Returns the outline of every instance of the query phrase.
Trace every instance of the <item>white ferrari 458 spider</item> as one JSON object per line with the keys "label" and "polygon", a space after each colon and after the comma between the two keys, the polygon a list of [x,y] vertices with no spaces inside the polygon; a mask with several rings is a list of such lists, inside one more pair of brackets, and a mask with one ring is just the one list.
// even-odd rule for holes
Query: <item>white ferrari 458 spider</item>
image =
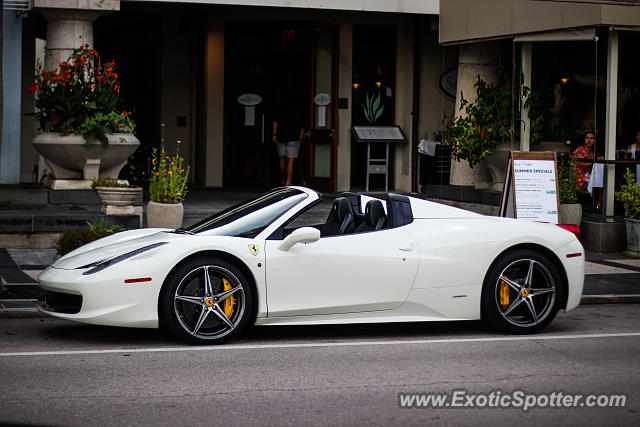
{"label": "white ferrari 458 spider", "polygon": [[485,216],[416,198],[391,193],[379,198],[345,192],[335,199],[326,221],[319,221],[316,213],[323,196],[314,190],[301,187],[279,188],[227,209],[185,229],[139,229],[114,234],[81,247],[58,260],[40,275],[39,284],[47,293],[41,310],[56,317],[92,324],[165,329],[188,341],[210,343],[236,336],[247,325],[294,325],[487,319],[495,327],[511,333],[531,333],[547,326],[560,309],[571,310],[579,304],[584,280],[584,250],[574,234],[552,224]]}

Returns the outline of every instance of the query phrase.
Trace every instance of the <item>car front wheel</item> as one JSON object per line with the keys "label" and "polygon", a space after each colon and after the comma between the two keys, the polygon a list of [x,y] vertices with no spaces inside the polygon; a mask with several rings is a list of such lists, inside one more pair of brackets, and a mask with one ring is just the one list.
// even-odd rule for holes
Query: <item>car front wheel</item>
{"label": "car front wheel", "polygon": [[537,252],[525,250],[518,250],[507,254],[498,260],[491,268],[485,280],[483,288],[483,304],[484,312],[488,321],[497,328],[510,333],[531,333],[542,329],[548,325],[556,315],[563,299],[563,288],[561,278],[554,264],[545,256]]}
{"label": "car front wheel", "polygon": [[183,264],[169,277],[162,290],[159,303],[159,314],[161,327],[165,327],[177,337],[196,343],[214,343],[227,339],[241,331],[247,323],[253,303],[253,293],[248,281],[239,269],[232,264],[220,259],[196,259]]}

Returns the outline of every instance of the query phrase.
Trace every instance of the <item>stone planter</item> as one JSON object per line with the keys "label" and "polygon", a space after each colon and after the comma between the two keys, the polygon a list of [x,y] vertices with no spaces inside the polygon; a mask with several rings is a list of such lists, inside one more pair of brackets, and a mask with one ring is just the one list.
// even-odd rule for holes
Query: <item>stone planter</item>
{"label": "stone planter", "polygon": [[109,215],[132,215],[136,214],[134,205],[139,199],[142,192],[142,187],[96,187],[96,191],[103,201],[102,213]]}
{"label": "stone planter", "polygon": [[54,179],[48,186],[55,189],[90,189],[91,180],[101,177],[117,179],[119,172],[126,163],[128,158],[140,145],[139,141],[133,134],[107,134],[109,144],[106,148],[97,140],[88,145],[83,137],[75,134],[62,136],[56,133],[47,132],[38,135],[33,139],[32,143],[36,151],[42,155],[53,172]]}
{"label": "stone planter", "polygon": [[183,204],[181,203],[171,204],[159,203],[151,201],[147,204],[147,226],[150,228],[169,228],[174,229],[182,227],[183,215]]}
{"label": "stone planter", "polygon": [[[488,185],[488,189],[492,191],[502,191],[504,186],[505,174],[508,156],[512,146],[510,141],[508,142],[498,142],[493,150],[493,154],[487,157],[482,161],[490,175],[491,181]],[[518,148],[514,145],[514,150],[518,150]]]}
{"label": "stone planter", "polygon": [[558,206],[558,223],[561,224],[575,225],[579,226],[581,222],[582,214],[582,208],[581,204],[577,203],[572,203],[568,204],[560,203]]}
{"label": "stone planter", "polygon": [[624,255],[635,258],[640,258],[640,220],[625,218],[626,231],[627,241],[627,245],[626,249],[623,253]]}

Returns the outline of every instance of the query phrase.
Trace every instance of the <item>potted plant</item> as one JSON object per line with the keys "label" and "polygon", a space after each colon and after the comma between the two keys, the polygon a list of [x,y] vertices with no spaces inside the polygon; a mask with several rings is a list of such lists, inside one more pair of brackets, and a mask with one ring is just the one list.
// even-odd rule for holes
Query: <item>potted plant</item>
{"label": "potted plant", "polygon": [[161,130],[161,142],[160,149],[154,148],[152,152],[152,162],[150,176],[149,194],[150,200],[147,206],[147,226],[153,228],[178,228],[182,226],[183,214],[183,207],[182,202],[187,194],[187,183],[190,167],[184,165],[184,160],[180,155],[180,147],[181,141],[177,141],[176,155],[171,156],[166,153],[164,147],[164,123]]}
{"label": "potted plant", "polygon": [[108,178],[98,178],[92,182],[92,189],[96,191],[103,202],[101,210],[103,214],[110,215],[135,215],[134,205],[142,193],[142,188],[138,186],[130,185],[128,181]]}
{"label": "potted plant", "polygon": [[120,85],[114,61],[102,62],[94,49],[84,46],[74,50],[71,56],[54,70],[44,71],[39,64],[36,70],[34,82],[26,92],[35,95],[36,112],[32,114],[43,133],[33,139],[34,148],[44,156],[56,179],[84,179],[88,189],[92,180],[99,177],[117,178],[121,168],[126,164],[126,159],[141,145],[133,134],[135,125],[127,111],[121,110]]}
{"label": "potted plant", "polygon": [[576,164],[576,159],[569,156],[564,153],[560,153],[558,161],[558,183],[559,195],[558,218],[560,224],[567,224],[580,225],[582,216],[582,206],[579,202],[578,197],[578,174]]}
{"label": "potted plant", "polygon": [[623,253],[628,256],[636,258],[640,258],[640,185],[637,183],[635,175],[627,168],[624,176],[625,182],[615,194],[616,199],[622,203],[625,209],[625,219],[627,239],[627,248]]}
{"label": "potted plant", "polygon": [[514,87],[510,77],[503,67],[498,67],[498,84],[488,84],[478,75],[474,86],[478,95],[474,101],[468,101],[461,92],[460,117],[445,116],[443,120],[445,131],[443,138],[443,143],[452,145],[452,156],[456,161],[466,160],[471,168],[475,167],[478,163],[486,159],[491,161],[487,166],[493,182],[497,184],[495,190],[500,190],[504,182],[504,169],[511,139],[518,136],[520,125],[520,114],[517,110],[514,116],[512,107],[514,91],[518,95],[522,90],[525,100],[524,106],[528,108],[531,128],[531,146],[538,145],[542,138],[542,115],[538,112],[539,94],[533,92],[526,86],[518,84]]}

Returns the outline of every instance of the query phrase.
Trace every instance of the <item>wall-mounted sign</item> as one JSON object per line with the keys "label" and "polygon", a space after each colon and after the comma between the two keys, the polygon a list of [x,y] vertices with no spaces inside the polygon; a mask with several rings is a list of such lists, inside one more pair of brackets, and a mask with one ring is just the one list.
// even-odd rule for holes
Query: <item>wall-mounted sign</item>
{"label": "wall-mounted sign", "polygon": [[548,222],[558,224],[558,195],[556,161],[555,152],[511,152],[507,168],[505,184],[501,201],[500,212],[501,216],[537,221]]}
{"label": "wall-mounted sign", "polygon": [[442,72],[438,78],[437,84],[437,88],[441,95],[447,99],[453,102],[456,100],[457,84],[458,67],[454,66]]}
{"label": "wall-mounted sign", "polygon": [[327,126],[327,107],[325,107],[331,103],[331,96],[326,93],[318,93],[314,98],[314,103],[318,106],[317,109],[316,128],[323,128]]}
{"label": "wall-mounted sign", "polygon": [[259,95],[250,93],[246,93],[239,96],[237,100],[241,105],[245,106],[244,111],[244,126],[255,126],[255,106],[261,103],[262,99]]}
{"label": "wall-mounted sign", "polygon": [[260,95],[250,93],[246,93],[239,96],[238,96],[237,100],[241,105],[248,106],[254,106],[259,104],[263,101]]}
{"label": "wall-mounted sign", "polygon": [[331,101],[331,97],[329,94],[325,93],[318,93],[314,98],[314,102],[316,105],[323,106],[329,105]]}

